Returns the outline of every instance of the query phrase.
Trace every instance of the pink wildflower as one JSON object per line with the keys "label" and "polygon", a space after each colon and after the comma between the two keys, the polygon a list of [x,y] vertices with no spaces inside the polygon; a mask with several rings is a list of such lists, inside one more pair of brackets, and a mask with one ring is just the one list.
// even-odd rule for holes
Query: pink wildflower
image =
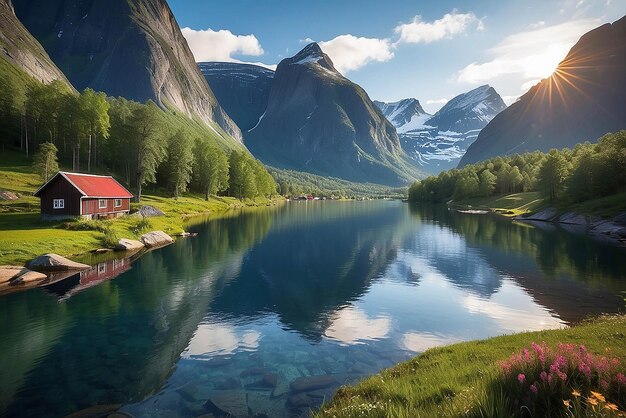
{"label": "pink wildflower", "polygon": [[538,389],[536,385],[536,382],[534,383],[530,386],[530,391],[535,395],[539,394],[538,393]]}
{"label": "pink wildflower", "polygon": [[625,374],[619,373],[616,375],[616,379],[618,383],[622,385],[626,385],[626,376],[623,375]]}
{"label": "pink wildflower", "polygon": [[518,380],[520,384],[523,384],[525,382],[526,378],[524,374],[523,373],[519,373],[517,377]]}
{"label": "pink wildflower", "polygon": [[543,370],[540,374],[540,378],[542,382],[545,382],[547,379],[547,373],[544,371]]}
{"label": "pink wildflower", "polygon": [[607,390],[609,386],[609,384],[606,380],[602,379],[601,381],[600,379],[600,386],[603,390]]}

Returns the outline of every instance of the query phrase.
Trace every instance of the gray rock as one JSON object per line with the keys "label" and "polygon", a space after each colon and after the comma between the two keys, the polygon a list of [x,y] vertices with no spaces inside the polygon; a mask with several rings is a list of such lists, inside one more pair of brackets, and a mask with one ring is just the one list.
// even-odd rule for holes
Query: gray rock
{"label": "gray rock", "polygon": [[588,223],[587,218],[583,215],[571,212],[567,212],[569,213],[565,213],[558,218],[558,223],[569,224],[578,225],[587,227]]}
{"label": "gray rock", "polygon": [[79,270],[83,270],[91,268],[89,265],[75,262],[56,254],[50,253],[38,257],[30,261],[27,265],[28,268],[38,271],[58,271]]}
{"label": "gray rock", "polygon": [[139,209],[137,213],[138,213],[144,218],[163,216],[165,215],[165,213],[153,206],[148,205],[144,205]]}
{"label": "gray rock", "polygon": [[205,404],[205,408],[209,411],[217,414],[235,417],[244,417],[248,415],[248,410],[246,392],[242,390],[225,390],[223,391],[217,391],[213,393]]}
{"label": "gray rock", "polygon": [[168,245],[174,242],[173,238],[168,235],[162,231],[152,231],[141,236],[141,242],[148,248],[160,247],[163,246]]}
{"label": "gray rock", "polygon": [[328,375],[321,375],[315,376],[301,377],[293,381],[290,386],[291,390],[296,393],[298,392],[311,391],[328,387],[339,384],[335,377]]}
{"label": "gray rock", "polygon": [[117,245],[115,246],[115,250],[124,251],[129,251],[138,250],[144,248],[145,246],[142,242],[135,240],[124,238],[123,238],[119,240]]}
{"label": "gray rock", "polygon": [[557,214],[557,210],[554,208],[549,208],[536,212],[532,214],[520,216],[519,219],[525,220],[546,221],[552,221]]}
{"label": "gray rock", "polygon": [[0,267],[0,283],[4,283],[9,282],[13,284],[17,281],[25,283],[43,280],[47,278],[45,274],[37,272],[32,271],[24,267],[18,266],[4,265]]}

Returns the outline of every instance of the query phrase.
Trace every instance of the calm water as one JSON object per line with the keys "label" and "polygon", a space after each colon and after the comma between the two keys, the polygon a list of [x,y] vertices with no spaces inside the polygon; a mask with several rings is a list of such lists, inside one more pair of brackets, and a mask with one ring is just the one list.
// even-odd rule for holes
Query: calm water
{"label": "calm water", "polygon": [[[97,404],[122,404],[122,412],[137,417],[192,417],[209,413],[276,417],[302,415],[331,395],[338,385],[356,380],[404,360],[432,346],[526,330],[561,327],[592,314],[617,311],[625,307],[622,293],[626,288],[626,251],[558,230],[545,230],[485,216],[455,214],[441,208],[414,208],[398,202],[296,202],[188,227],[199,235],[149,253],[132,263],[116,260],[100,265],[90,277],[74,277],[47,287],[0,296],[0,414],[6,416],[60,417]],[[118,275],[107,280],[109,271]]]}

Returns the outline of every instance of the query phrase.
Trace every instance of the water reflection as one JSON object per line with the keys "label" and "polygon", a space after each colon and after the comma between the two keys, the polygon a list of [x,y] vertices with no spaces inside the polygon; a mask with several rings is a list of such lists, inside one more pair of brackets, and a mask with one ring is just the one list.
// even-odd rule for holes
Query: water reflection
{"label": "water reflection", "polygon": [[[290,416],[316,406],[339,385],[388,367],[432,346],[519,331],[562,326],[590,314],[618,311],[624,305],[618,293],[626,288],[624,251],[557,230],[550,232],[489,217],[456,214],[439,207],[416,208],[396,202],[299,202],[189,226],[198,236],[149,253],[131,264],[109,261],[82,275],[46,288],[1,297],[0,315],[11,320],[0,324],[0,414],[8,416],[61,416],[97,404],[124,404],[123,410],[136,416],[189,416],[236,413]],[[311,390],[294,391],[289,385],[296,380]],[[321,375],[332,375],[319,389]]]}

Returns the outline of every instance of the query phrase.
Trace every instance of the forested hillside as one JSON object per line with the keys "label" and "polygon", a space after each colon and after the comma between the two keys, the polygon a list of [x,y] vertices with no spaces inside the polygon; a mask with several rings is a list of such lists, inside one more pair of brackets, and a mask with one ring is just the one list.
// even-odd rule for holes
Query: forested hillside
{"label": "forested hillside", "polygon": [[586,143],[576,145],[572,150],[565,148],[561,150],[552,149],[549,153],[534,152],[490,159],[486,161],[464,166],[463,168],[450,170],[414,183],[409,190],[409,200],[416,202],[443,202],[491,195],[529,191],[539,191],[551,202],[577,203],[626,191],[626,130],[601,137],[597,144]]}

